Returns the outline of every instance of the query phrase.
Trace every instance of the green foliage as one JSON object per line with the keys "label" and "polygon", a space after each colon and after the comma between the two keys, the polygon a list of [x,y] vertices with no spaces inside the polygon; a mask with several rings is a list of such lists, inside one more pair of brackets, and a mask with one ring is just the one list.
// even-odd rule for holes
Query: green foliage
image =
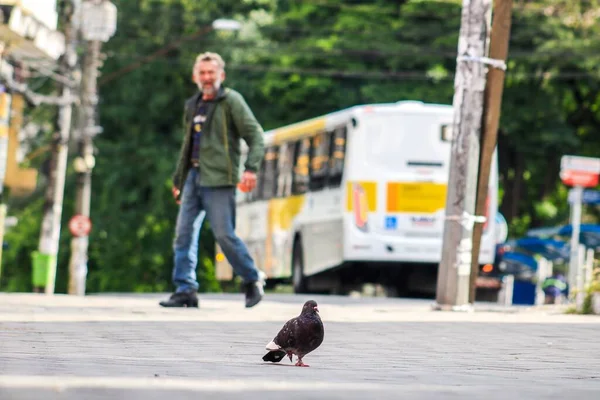
{"label": "green foliage", "polygon": [[7,249],[3,250],[2,257],[2,264],[1,289],[12,292],[31,291],[32,287],[32,269],[31,252],[37,247],[41,222],[42,199],[36,199],[30,203],[19,215],[19,223],[17,227],[10,228],[6,230],[4,240],[8,245]]}
{"label": "green foliage", "polygon": [[594,294],[600,293],[600,268],[593,269],[592,280],[588,286],[585,291],[585,295],[584,300],[581,311],[582,314],[593,314],[593,308],[592,303]]}

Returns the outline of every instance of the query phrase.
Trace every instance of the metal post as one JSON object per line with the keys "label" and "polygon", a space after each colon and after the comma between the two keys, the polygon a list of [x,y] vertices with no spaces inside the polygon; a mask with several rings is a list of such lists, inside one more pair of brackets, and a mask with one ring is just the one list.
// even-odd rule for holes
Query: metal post
{"label": "metal post", "polygon": [[[497,144],[497,136],[501,107],[505,73],[503,68],[490,68],[487,74],[487,84],[485,92],[485,101],[483,123],[483,129],[481,137],[481,152],[475,212],[476,215],[484,215],[488,193],[488,188],[492,158]],[[508,55],[513,0],[494,0],[494,5],[489,55],[490,59],[505,61]],[[483,231],[483,223],[475,223],[473,233],[472,259],[469,294],[469,303],[474,303],[476,295],[476,280],[479,274],[479,258],[481,238]],[[496,216],[490,213],[487,218],[495,218]]]}
{"label": "metal post", "polygon": [[545,302],[545,294],[543,290],[543,286],[544,282],[547,278],[551,276],[552,265],[550,261],[542,257],[538,261],[538,267],[536,273],[536,291],[534,305],[543,305]]}
{"label": "metal post", "polygon": [[576,290],[576,301],[577,307],[582,309],[584,304],[585,296],[585,274],[585,262],[586,250],[585,246],[580,244],[578,247],[578,260],[576,278],[575,282],[577,287]]}
{"label": "metal post", "polygon": [[509,306],[512,305],[513,294],[514,290],[514,275],[506,275],[501,279],[502,285],[498,295],[498,303],[505,306]]}
{"label": "metal post", "polygon": [[[96,40],[87,41],[87,46],[82,77],[82,106],[83,124],[78,142],[78,148],[79,154],[75,161],[75,168],[78,173],[75,214],[90,218],[91,191],[91,175],[94,165],[93,136],[97,133],[95,121],[95,113],[97,102],[97,84],[100,42]],[[69,265],[69,279],[68,294],[84,295],[87,273],[88,249],[89,238],[87,234],[71,238],[71,257]]]}
{"label": "metal post", "polygon": [[[51,150],[50,168],[48,185],[46,189],[38,252],[34,253],[34,268],[41,269],[46,276],[46,284],[44,290],[46,294],[53,294],[55,290],[55,282],[60,235],[65,181],[67,166],[68,146],[72,117],[72,104],[69,100],[60,105],[58,121],[58,131],[54,135]],[[64,75],[71,76],[76,62],[75,35],[72,22],[75,6],[72,1],[66,1],[63,9],[65,44],[65,51],[61,63],[61,68]],[[61,82],[63,99],[68,100],[72,95],[72,90],[66,82]],[[37,291],[41,291],[41,288],[33,288]]]}
{"label": "metal post", "polygon": [[491,7],[491,0],[463,0],[461,26],[458,44],[458,56],[455,82],[453,135],[449,178],[446,205],[446,219],[444,227],[442,257],[438,271],[435,309],[461,309],[468,306],[469,288],[469,280],[471,268],[472,228],[476,219],[474,215],[479,155],[479,133],[481,127],[486,79],[486,65],[490,60],[485,57]]}
{"label": "metal post", "polygon": [[570,290],[570,298],[573,299],[572,293],[576,291],[576,280],[578,268],[579,252],[579,241],[582,206],[583,186],[575,186],[573,189],[573,201],[571,207],[571,218],[572,234],[570,244],[570,257],[568,271],[568,282]]}
{"label": "metal post", "polygon": [[587,289],[592,282],[593,278],[593,276],[594,256],[595,252],[593,248],[586,250],[585,267],[584,288]]}

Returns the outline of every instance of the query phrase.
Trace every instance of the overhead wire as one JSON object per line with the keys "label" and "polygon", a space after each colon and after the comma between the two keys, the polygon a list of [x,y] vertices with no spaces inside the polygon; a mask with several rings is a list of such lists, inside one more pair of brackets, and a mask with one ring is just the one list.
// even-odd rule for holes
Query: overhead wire
{"label": "overhead wire", "polygon": [[[284,46],[263,47],[250,42],[246,43],[236,39],[236,47],[252,46],[254,51],[263,51],[270,57],[282,57],[281,51],[290,51],[293,55],[306,54],[314,57],[329,58],[343,56],[395,57],[408,56],[413,57],[417,54],[428,56],[438,56],[442,61],[456,57],[456,49],[423,48],[417,44],[400,43],[404,46],[417,46],[413,49],[381,49],[335,48],[327,50],[318,47]],[[374,77],[401,78],[444,79],[443,76],[431,74],[424,71],[355,71],[320,68],[305,68],[243,64],[235,65],[228,62],[228,68],[250,71],[266,71],[286,73],[318,74],[327,76],[348,77]],[[303,33],[312,37],[320,35],[349,35],[364,42],[370,37],[390,36],[401,42],[401,31],[382,29],[378,26],[371,29],[360,27],[352,29],[281,26],[273,24],[258,27],[264,35],[285,33],[296,36],[296,43],[304,37],[297,37]],[[201,29],[195,32],[168,39],[166,45],[148,54],[132,52],[122,53],[109,51],[107,55],[123,60],[128,58],[137,57],[133,62],[100,78],[99,85],[103,85],[128,73],[160,57],[181,46],[183,43],[202,36],[206,31]],[[564,60],[566,56],[581,57],[576,52],[570,53],[565,49],[534,53],[524,50],[510,52],[510,58],[559,57]],[[369,4],[349,4],[331,3],[325,0],[314,0],[304,3],[333,8],[367,13],[373,11]],[[185,7],[181,10],[174,10],[172,2],[168,4],[159,0],[153,1],[141,2],[159,6],[154,9],[163,16],[165,12],[180,15],[184,15]],[[122,29],[117,32],[118,41],[130,40],[136,41],[135,35]],[[202,40],[204,45],[218,43],[214,41]],[[575,76],[596,76],[588,73],[579,74]],[[519,23],[517,19],[512,27],[518,29]],[[391,6],[381,11],[388,13]],[[536,71],[528,76],[539,76]],[[453,76],[447,73],[446,78]],[[561,76],[556,74],[551,76],[556,77]],[[460,13],[460,6],[456,10]],[[518,76],[524,76],[522,72]],[[593,56],[600,54],[589,54]]]}

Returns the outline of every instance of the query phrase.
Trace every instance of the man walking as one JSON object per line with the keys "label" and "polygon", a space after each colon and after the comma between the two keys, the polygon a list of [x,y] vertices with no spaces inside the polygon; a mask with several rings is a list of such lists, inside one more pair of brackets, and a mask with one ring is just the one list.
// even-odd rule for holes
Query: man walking
{"label": "man walking", "polygon": [[[185,102],[184,113],[184,138],[173,180],[173,194],[180,206],[177,218],[174,244],[174,265],[172,278],[176,289],[169,299],[159,303],[164,307],[198,307],[197,291],[199,287],[196,276],[198,237],[201,224],[193,224],[203,214],[210,222],[215,238],[235,272],[243,279],[245,290],[245,307],[253,307],[264,297],[263,282],[246,246],[235,233],[235,190],[238,183],[246,190],[250,191],[256,186],[256,172],[260,167],[264,153],[263,129],[240,93],[222,86],[225,76],[223,59],[216,53],[207,52],[199,55],[193,68],[193,78],[200,90]],[[240,138],[248,144],[249,151],[240,183],[239,174],[241,158],[240,151]]]}

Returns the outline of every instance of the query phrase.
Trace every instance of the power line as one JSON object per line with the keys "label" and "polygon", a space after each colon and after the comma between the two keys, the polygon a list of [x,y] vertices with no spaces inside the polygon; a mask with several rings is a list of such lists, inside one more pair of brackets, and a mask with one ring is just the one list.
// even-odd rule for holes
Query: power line
{"label": "power line", "polygon": [[[339,47],[325,50],[319,47],[311,47],[292,44],[275,44],[271,46],[260,45],[248,40],[238,40],[231,44],[227,44],[226,48],[231,49],[239,48],[243,49],[250,48],[254,51],[260,51],[278,56],[299,55],[310,55],[326,57],[336,57],[340,55],[356,56],[360,57],[369,56],[379,57],[398,56],[413,56],[417,55],[434,56],[440,56],[440,58],[456,58],[456,48],[424,48],[417,44],[401,43],[407,48],[394,50],[384,49]],[[529,59],[545,57],[559,57],[563,60],[571,58],[575,58],[600,56],[600,51],[590,48],[590,53],[583,52],[566,49],[550,49],[542,51],[528,50],[513,50],[510,54],[510,59]],[[106,56],[113,57],[144,56],[140,53],[120,52],[108,51]],[[223,46],[223,42],[219,40],[202,40],[203,47],[214,46]]]}
{"label": "power line", "polygon": [[102,85],[115,79],[118,77],[138,68],[142,65],[152,61],[162,55],[163,55],[176,48],[181,44],[186,41],[194,39],[212,30],[212,26],[208,25],[203,27],[197,31],[190,35],[185,36],[176,41],[174,41],[150,54],[145,56],[130,64],[118,70],[113,72],[99,80],[98,84]]}
{"label": "power line", "polygon": [[[404,38],[396,36],[403,33],[401,29],[394,30],[387,26],[380,24],[373,24],[374,30],[368,29],[363,26],[356,29],[323,28],[322,26],[311,26],[307,23],[304,27],[296,26],[282,26],[274,24],[259,26],[258,28],[261,33],[271,33],[278,34],[282,33],[305,34],[311,37],[323,35],[334,35],[338,34],[358,36],[359,37],[368,37],[386,35],[395,35],[396,40],[401,40]],[[151,16],[153,13],[157,13],[161,16],[185,16],[186,12],[194,8],[188,7],[187,10],[183,4],[181,10],[173,8],[173,4],[166,4],[160,0],[152,1],[146,1],[146,3],[166,6],[145,11],[146,16]],[[365,6],[369,6],[372,4],[346,4],[332,3],[322,0],[315,0],[308,3],[311,4],[333,8],[339,8],[356,10],[362,10]],[[123,24],[117,32],[116,38],[123,39],[134,39],[138,37],[139,27],[134,30]],[[517,27],[530,28],[531,24],[526,21],[516,19],[512,23],[513,30]],[[174,23],[169,26],[170,31],[186,26],[182,23]],[[446,1],[446,3],[457,5],[456,12],[454,16],[459,17],[461,12],[460,6],[453,1]],[[195,26],[202,25],[209,25],[212,21],[207,20],[194,21]],[[156,31],[156,25],[147,26],[147,33],[152,33]],[[534,10],[534,14],[545,16],[543,8],[538,10]],[[368,14],[379,11],[365,8],[363,13]],[[389,10],[379,10],[384,14],[389,15]],[[431,19],[432,24],[437,20]]]}
{"label": "power line", "polygon": [[28,66],[33,69],[36,70],[45,76],[55,81],[63,84],[68,86],[72,88],[76,87],[76,82],[63,75],[56,73],[52,69],[45,66],[41,64],[29,63]]}
{"label": "power line", "polygon": [[[384,51],[361,49],[352,50],[348,49],[335,49],[331,52],[324,52],[317,48],[305,48],[293,47],[286,49],[291,53],[281,54],[281,48],[263,47],[255,47],[254,51],[265,52],[267,57],[278,58],[284,55],[292,55],[305,54],[313,56],[329,58],[347,54],[362,56],[367,55],[384,57],[392,55],[397,56],[414,56],[419,53],[440,56],[440,59],[453,60],[456,56],[456,52],[445,53],[438,50],[425,50],[398,52],[400,51]],[[229,62],[228,69],[268,71],[270,67],[272,71],[287,71],[291,73],[298,72],[304,74],[308,74],[343,77],[358,77],[381,76],[381,72],[377,72],[372,76],[373,72],[351,71],[335,69],[315,68],[284,68],[276,66],[267,66],[263,64],[233,64]],[[447,78],[434,76],[423,71],[393,71],[384,73],[384,77],[414,78],[418,77],[428,79],[450,79],[454,76],[448,73]],[[578,77],[596,77],[593,72],[563,72],[559,73],[545,73],[552,78],[561,77],[569,78]],[[539,73],[533,72],[529,73],[509,71],[509,77],[532,77],[543,76]],[[110,54],[114,58],[129,60],[137,54],[127,53],[118,53],[114,52]],[[191,64],[188,60],[177,59],[168,59],[168,64],[184,65]],[[540,57],[549,54],[532,54],[531,52],[527,55],[522,52],[523,58],[531,58]],[[564,60],[570,58],[558,53],[554,55]],[[580,59],[580,55],[573,54],[573,59]]]}
{"label": "power line", "polygon": [[[270,25],[256,26],[260,34],[267,35],[271,34],[276,36],[285,33],[293,34],[295,39],[309,39],[321,36],[329,36],[336,35],[351,36],[357,40],[372,38],[393,37],[395,41],[400,41],[408,39],[401,36],[403,31],[399,29],[395,30],[390,27],[384,27],[380,24],[367,27],[363,26],[361,28],[353,29],[324,28],[311,26],[307,27],[293,26],[283,26],[272,24]],[[140,30],[147,34],[152,34],[156,31],[154,26],[150,26],[145,29],[138,27],[129,27],[126,25],[120,28],[115,37],[120,40],[134,40],[145,37],[140,34]],[[514,27],[531,28],[531,23],[516,21],[511,25]],[[176,29],[186,27],[181,23],[175,23],[168,26],[171,31]],[[211,24],[211,21],[200,20],[195,22],[194,26]],[[169,40],[180,36],[161,36],[166,40]],[[300,37],[297,35],[305,35]]]}
{"label": "power line", "polygon": [[[417,44],[411,43],[405,43],[403,45],[414,46],[414,49],[396,50],[337,48],[326,50],[317,47],[289,46],[276,46],[272,47],[258,46],[253,41],[236,41],[236,47],[252,46],[253,51],[265,51],[270,57],[275,51],[278,57],[282,57],[281,51],[287,49],[297,55],[302,53],[320,57],[336,57],[343,55],[364,57],[369,56],[379,57],[404,56],[414,57],[416,55],[438,56],[442,58],[454,58],[456,54],[456,48],[440,49],[424,49]],[[133,55],[139,57],[136,61],[116,71],[110,73],[99,81],[100,86],[107,83],[152,61],[178,47],[185,42],[196,38],[208,32],[211,28],[204,28],[189,35],[179,37],[150,54],[144,55],[137,53],[122,53],[110,52],[111,57],[129,58]],[[580,57],[582,55],[566,50],[551,51],[539,53],[528,51],[516,52],[512,50],[510,58],[531,58],[549,56],[562,57],[560,59]],[[318,30],[301,28],[279,27],[271,25],[259,29],[264,30],[272,29],[290,33],[300,31],[306,32],[314,36],[319,34]],[[342,71],[338,73],[329,72],[325,73],[342,76],[346,74],[353,76],[361,73],[355,72]],[[323,30],[319,32],[350,34],[353,32],[346,30]],[[222,44],[221,41],[209,41],[203,41],[204,44]],[[317,69],[310,69],[307,71],[324,71]],[[364,34],[369,31],[361,30],[360,34]],[[389,34],[390,30],[385,32]]]}
{"label": "power line", "polygon": [[[366,3],[352,4],[340,3],[339,1],[331,2],[324,0],[302,0],[302,2],[297,2],[298,5],[311,5],[352,12],[352,13],[372,15],[379,14],[389,15],[391,10],[397,10],[398,4],[381,6],[377,9],[369,8],[375,4],[364,4]],[[177,9],[172,6],[176,5],[172,3],[167,3],[163,0],[145,0],[144,3],[158,7],[148,12],[156,11],[162,14],[179,15],[185,14],[187,11],[194,10],[194,7],[187,7],[183,4],[179,3],[177,5],[183,8]],[[533,4],[524,1],[522,5],[518,3],[514,5],[514,10],[546,16],[546,6]],[[455,0],[438,0],[438,3],[443,3],[456,6],[456,16],[459,16],[461,12],[459,3]],[[265,6],[261,7],[257,5],[257,9],[270,9],[271,7]],[[399,9],[402,11],[402,4]]]}
{"label": "power line", "polygon": [[[454,72],[443,75],[438,75],[424,71],[417,71],[413,70],[403,71],[366,71],[317,68],[282,67],[270,65],[231,63],[227,65],[227,70],[253,73],[289,75],[295,74],[306,76],[316,76],[340,79],[373,80],[400,80],[450,81],[454,79]],[[507,79],[530,80],[534,79],[547,80],[561,80],[585,78],[591,78],[596,80],[600,80],[600,74],[596,74],[583,72],[560,72],[556,73],[548,72],[533,72],[507,71]],[[170,60],[170,63],[177,65],[183,65],[188,63],[181,60]]]}
{"label": "power line", "polygon": [[34,92],[27,84],[18,82],[12,78],[4,76],[0,80],[4,83],[6,87],[13,91],[20,93],[31,103],[37,106],[41,104],[52,105],[61,105],[77,103],[79,99],[75,96],[61,97],[41,94]]}
{"label": "power line", "polygon": [[[238,65],[230,65],[227,69],[251,72],[269,72],[281,74],[294,74],[324,76],[339,78],[368,79],[396,79],[401,80],[410,79],[435,81],[444,80],[450,81],[454,79],[454,73],[448,73],[447,75],[438,77],[423,71],[388,71],[384,72],[370,71],[349,71],[328,69],[312,68],[299,68],[277,67],[243,64]],[[530,79],[532,78],[550,80],[557,80],[579,78],[592,78],[600,80],[600,73],[596,74],[581,72],[572,72],[553,73],[549,72],[541,73],[507,72],[506,77],[522,79]]]}
{"label": "power line", "polygon": [[[364,6],[373,6],[373,4],[346,4],[338,2],[333,3],[323,0],[302,0],[302,2],[297,2],[296,5],[310,5],[329,8],[330,9],[335,9],[364,14],[388,14],[393,7],[392,5],[385,7],[379,7],[379,9],[368,9]],[[145,2],[152,5],[160,5],[167,6],[173,4],[166,4],[161,0],[146,0]],[[259,7],[262,9],[267,9],[271,7]],[[179,10],[173,10],[174,13]]]}

